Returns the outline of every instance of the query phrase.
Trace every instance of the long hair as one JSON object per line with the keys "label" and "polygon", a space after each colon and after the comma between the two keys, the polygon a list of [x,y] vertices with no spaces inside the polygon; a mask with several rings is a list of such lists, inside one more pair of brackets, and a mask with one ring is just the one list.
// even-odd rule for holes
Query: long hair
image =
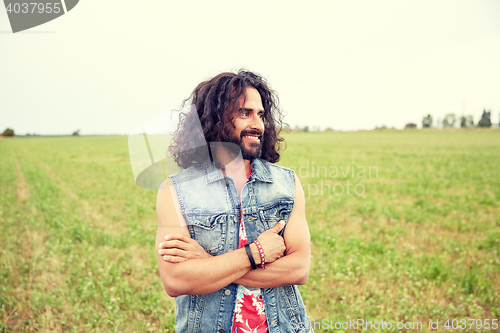
{"label": "long hair", "polygon": [[[281,143],[285,140],[279,135],[283,125],[283,113],[279,106],[279,100],[276,94],[269,86],[264,78],[252,72],[241,70],[237,73],[228,72],[222,73],[209,80],[199,84],[184,104],[190,100],[192,107],[190,111],[180,115],[179,124],[172,140],[172,144],[168,150],[180,168],[196,167],[200,166],[210,158],[213,161],[207,146],[193,148],[193,140],[198,142],[202,134],[207,144],[211,142],[231,142],[231,133],[228,129],[235,129],[231,117],[238,108],[238,97],[243,96],[246,100],[245,89],[252,86],[259,92],[264,110],[263,124],[264,122],[263,144],[260,158],[272,163],[279,161],[280,157]],[[202,133],[198,130],[201,123]]]}

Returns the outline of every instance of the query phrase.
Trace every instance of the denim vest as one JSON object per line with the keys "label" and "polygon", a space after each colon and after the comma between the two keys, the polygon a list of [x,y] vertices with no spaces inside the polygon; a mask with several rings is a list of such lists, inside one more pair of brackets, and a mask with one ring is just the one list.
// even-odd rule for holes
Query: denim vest
{"label": "denim vest", "polygon": [[[211,255],[219,255],[238,249],[238,234],[240,219],[240,201],[235,184],[230,177],[226,177],[211,163],[207,163],[201,169],[191,168],[182,170],[170,177],[176,191],[181,211],[186,221],[191,236]],[[252,161],[252,173],[242,190],[242,201],[241,206],[248,242],[253,242],[258,236],[281,220],[287,222],[294,206],[295,184],[295,176],[292,170],[271,164],[259,158]],[[175,298],[176,306],[175,330],[179,333],[231,333],[236,299],[237,284],[230,284],[225,287],[212,293],[203,295],[182,295]],[[310,324],[300,293],[296,285],[261,289],[270,333],[279,333],[290,332],[299,333],[312,332]]]}

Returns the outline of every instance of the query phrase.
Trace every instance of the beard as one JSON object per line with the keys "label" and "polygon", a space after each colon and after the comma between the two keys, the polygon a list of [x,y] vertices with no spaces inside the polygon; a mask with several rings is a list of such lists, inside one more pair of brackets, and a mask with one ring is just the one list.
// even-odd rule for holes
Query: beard
{"label": "beard", "polygon": [[[242,155],[243,160],[252,160],[260,157],[262,152],[263,138],[262,132],[258,131],[247,131],[243,130],[240,134],[240,137],[233,136],[233,143],[237,144],[240,148]],[[259,143],[250,142],[249,144],[245,145],[243,141],[244,136],[249,134],[258,135],[260,140]]]}

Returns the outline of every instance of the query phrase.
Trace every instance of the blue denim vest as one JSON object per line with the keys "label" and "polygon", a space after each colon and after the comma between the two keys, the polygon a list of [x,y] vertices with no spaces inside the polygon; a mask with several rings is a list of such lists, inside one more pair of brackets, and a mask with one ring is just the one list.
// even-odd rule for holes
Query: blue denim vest
{"label": "blue denim vest", "polygon": [[[192,168],[182,170],[170,177],[176,191],[181,211],[187,223],[190,234],[209,254],[218,255],[238,249],[238,234],[240,219],[240,201],[235,184],[230,177],[225,177],[211,162],[198,169]],[[259,158],[252,161],[252,174],[243,188],[241,206],[248,242],[254,241],[261,233],[275,225],[278,221],[283,220],[287,223],[294,205],[295,185],[295,176],[292,170],[271,164]],[[176,297],[176,311],[175,330],[179,333],[195,333],[202,332],[231,333],[235,308],[237,284],[230,284],[225,287],[212,293],[203,295],[184,295]],[[303,333],[312,331],[299,290],[296,285],[282,287],[261,289],[270,333],[298,332]]]}

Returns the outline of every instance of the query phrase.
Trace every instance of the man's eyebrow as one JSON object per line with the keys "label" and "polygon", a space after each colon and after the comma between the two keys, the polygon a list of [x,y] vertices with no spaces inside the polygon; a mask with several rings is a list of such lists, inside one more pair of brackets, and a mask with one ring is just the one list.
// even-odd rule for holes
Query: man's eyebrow
{"label": "man's eyebrow", "polygon": [[[245,111],[249,112],[254,111],[254,109],[248,108],[239,108],[238,111]],[[266,112],[264,111],[266,110],[262,109],[257,112]]]}

